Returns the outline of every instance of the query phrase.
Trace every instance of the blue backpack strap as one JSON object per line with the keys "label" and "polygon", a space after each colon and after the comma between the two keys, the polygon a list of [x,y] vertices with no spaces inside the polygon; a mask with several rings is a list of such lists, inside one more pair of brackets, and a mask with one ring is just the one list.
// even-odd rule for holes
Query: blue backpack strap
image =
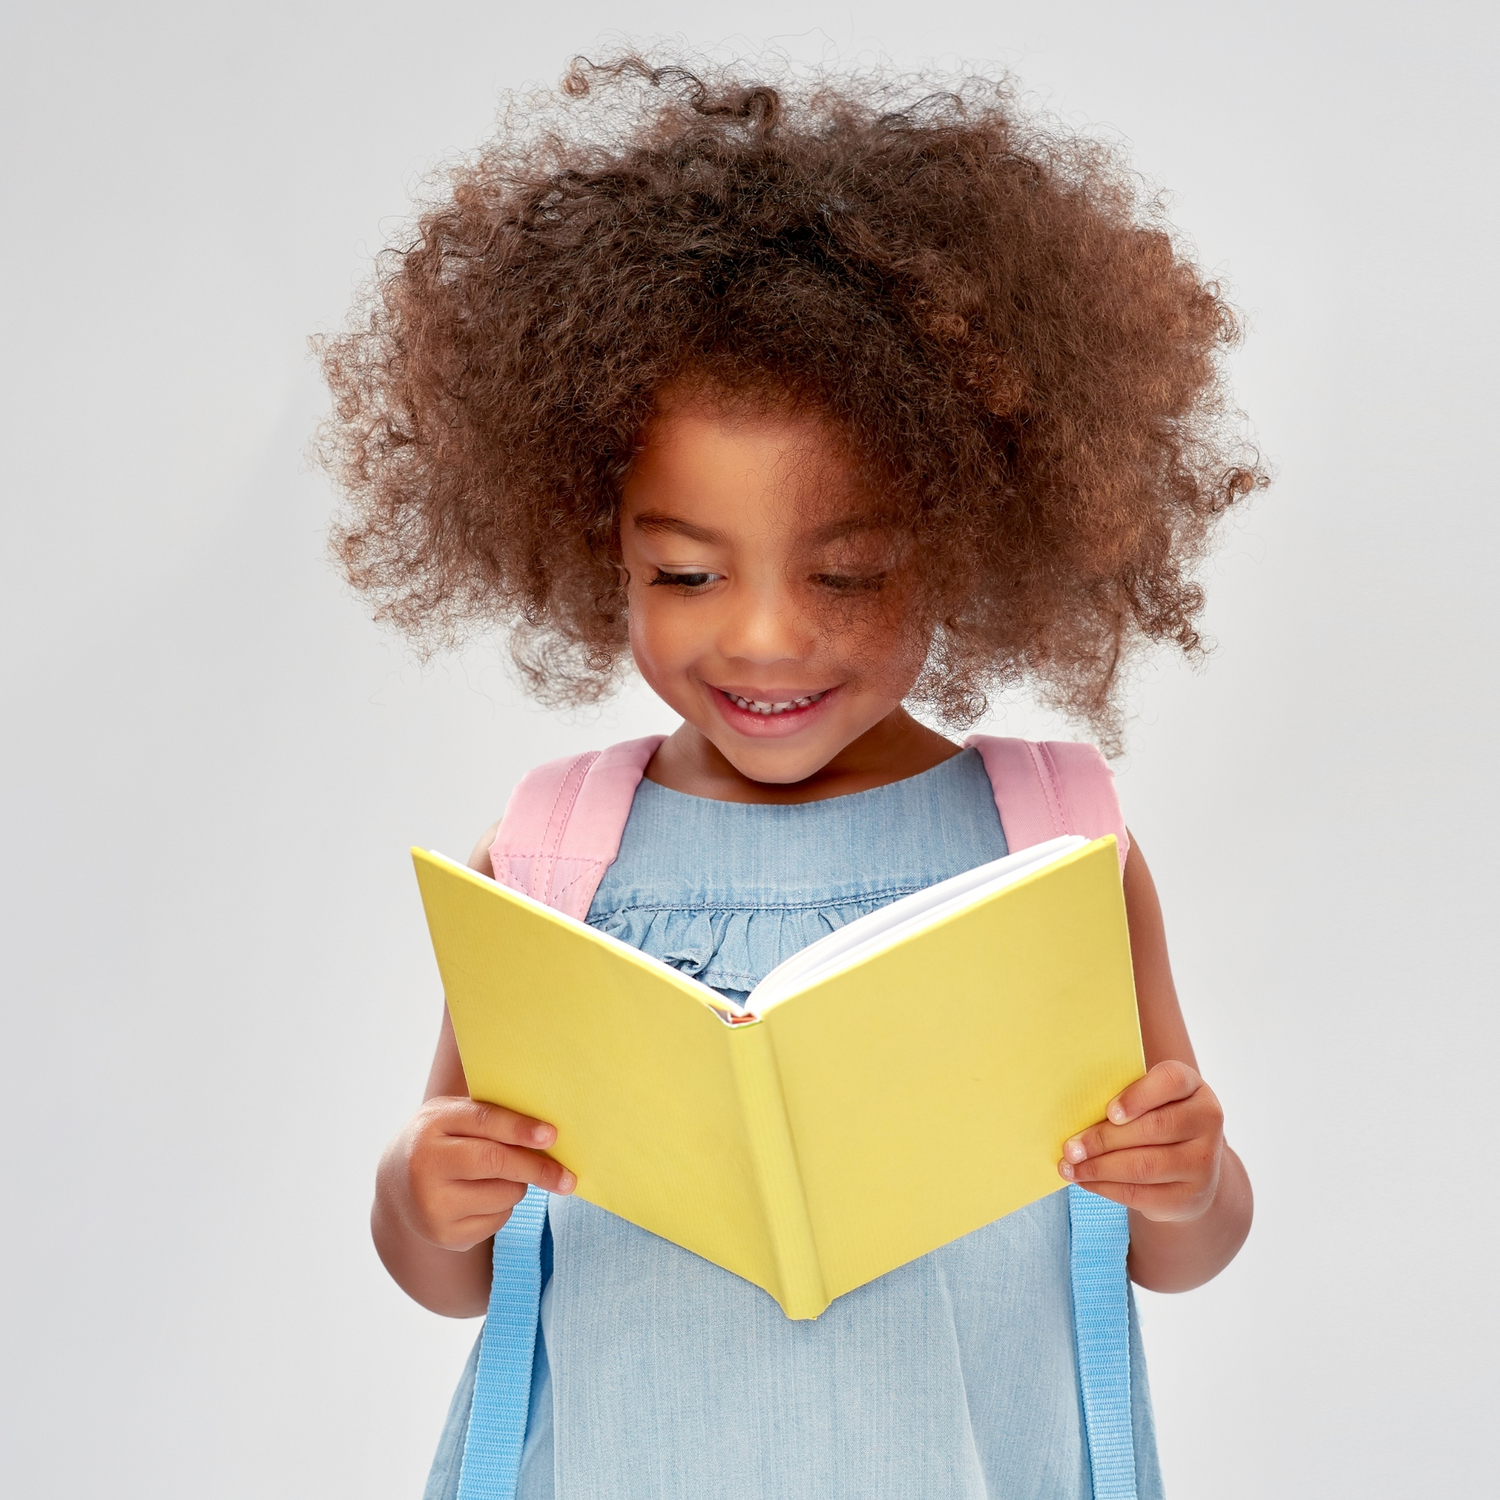
{"label": "blue backpack strap", "polygon": [[492,1288],[482,1335],[457,1500],[514,1500],[527,1424],[541,1289],[541,1240],[547,1212],[547,1193],[531,1186],[494,1239]]}
{"label": "blue backpack strap", "polygon": [[1129,1242],[1128,1211],[1122,1206],[1073,1184],[1067,1188],[1070,1224],[1070,1262],[1078,1368],[1094,1500],[1137,1500],[1130,1380],[1129,1318],[1126,1260]]}

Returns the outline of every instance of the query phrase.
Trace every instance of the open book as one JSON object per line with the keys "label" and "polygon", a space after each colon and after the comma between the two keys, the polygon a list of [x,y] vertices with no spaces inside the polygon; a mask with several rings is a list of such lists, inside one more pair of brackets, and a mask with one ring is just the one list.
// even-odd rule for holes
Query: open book
{"label": "open book", "polygon": [[1027,849],[899,900],[819,940],[770,972],[742,1007],[652,958],[439,855],[413,849],[425,910],[471,1095],[551,1121],[559,1133],[551,1153],[577,1174],[579,1195],[763,1287],[791,1318],[815,1318],[834,1298],[1063,1186],[1056,1169],[1065,1138],[1101,1118],[1110,1098],[1144,1071],[1116,842],[1068,837]]}

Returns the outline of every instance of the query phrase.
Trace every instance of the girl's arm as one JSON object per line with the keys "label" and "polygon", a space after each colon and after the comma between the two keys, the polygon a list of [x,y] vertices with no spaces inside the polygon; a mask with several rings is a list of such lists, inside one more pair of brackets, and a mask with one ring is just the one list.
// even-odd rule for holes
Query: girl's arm
{"label": "girl's arm", "polygon": [[[485,1312],[489,1296],[492,1240],[530,1183],[564,1194],[573,1191],[574,1176],[542,1152],[556,1138],[553,1126],[509,1110],[471,1100],[446,1006],[422,1108],[410,1119],[381,1157],[371,1218],[372,1236],[383,1264],[402,1289],[427,1309],[451,1317],[478,1317]],[[477,846],[469,865],[483,874],[492,875],[488,852],[494,829]]]}
{"label": "girl's arm", "polygon": [[1133,838],[1124,871],[1124,886],[1147,1075],[1124,1091],[1108,1106],[1107,1119],[1066,1143],[1061,1175],[1132,1209],[1128,1268],[1133,1281],[1156,1292],[1186,1291],[1209,1280],[1233,1259],[1249,1232],[1253,1206],[1250,1182],[1239,1157],[1224,1143],[1221,1106],[1200,1077],[1172,979],[1159,900],[1145,859]]}

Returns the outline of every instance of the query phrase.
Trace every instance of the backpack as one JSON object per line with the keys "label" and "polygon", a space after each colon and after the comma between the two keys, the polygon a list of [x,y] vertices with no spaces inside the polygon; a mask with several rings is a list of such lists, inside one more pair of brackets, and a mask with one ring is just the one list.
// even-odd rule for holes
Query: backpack
{"label": "backpack", "polygon": [[[526,774],[512,794],[490,852],[495,880],[582,921],[604,874],[615,859],[637,787],[662,738],[653,736],[550,762]],[[1125,1260],[1129,1241],[1128,1212],[1108,1199],[1069,1185],[1070,1267],[1080,1391],[1094,1500],[1136,1500],[1136,1483],[1130,1387],[1129,1308]],[[458,1494],[460,1500],[514,1500],[528,1415],[541,1286],[541,1243],[548,1195],[532,1186],[494,1239],[492,1292],[483,1329]],[[1014,852],[1064,834],[1117,837],[1122,869],[1129,847],[1111,772],[1094,746],[972,735],[964,744],[979,750],[994,791],[1008,850]]]}

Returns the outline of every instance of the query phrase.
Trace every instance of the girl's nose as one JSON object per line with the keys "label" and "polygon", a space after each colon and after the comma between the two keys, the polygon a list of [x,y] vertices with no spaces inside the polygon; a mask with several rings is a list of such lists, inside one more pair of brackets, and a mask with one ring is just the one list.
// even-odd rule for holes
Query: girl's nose
{"label": "girl's nose", "polygon": [[760,665],[800,660],[808,656],[811,643],[810,635],[793,600],[783,589],[767,589],[744,592],[734,602],[720,630],[719,649],[724,656]]}

